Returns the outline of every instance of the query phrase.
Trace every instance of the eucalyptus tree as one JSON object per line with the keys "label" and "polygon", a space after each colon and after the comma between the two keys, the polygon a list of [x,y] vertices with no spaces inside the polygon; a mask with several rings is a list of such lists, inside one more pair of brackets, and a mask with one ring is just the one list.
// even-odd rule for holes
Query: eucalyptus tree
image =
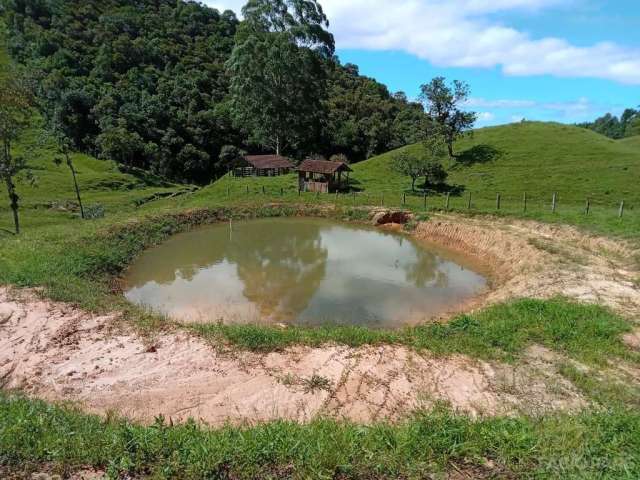
{"label": "eucalyptus tree", "polygon": [[15,231],[16,235],[20,233],[19,207],[19,196],[16,189],[15,178],[21,171],[26,170],[26,163],[24,157],[15,154],[13,147],[14,143],[29,126],[31,118],[31,96],[28,90],[18,78],[12,75],[8,75],[0,79],[0,142],[2,142],[2,152],[0,156],[0,179],[5,184],[13,216]]}
{"label": "eucalyptus tree", "polygon": [[315,0],[250,0],[242,10],[245,19],[238,29],[235,46],[227,65],[231,80],[232,114],[237,125],[246,130],[252,143],[257,143],[279,154],[299,148],[303,144],[312,144],[319,138],[326,115],[324,101],[327,95],[327,65],[333,56],[335,48],[333,36],[327,30],[329,23],[319,3]]}
{"label": "eucalyptus tree", "polygon": [[422,85],[420,99],[424,104],[433,126],[437,127],[439,135],[442,135],[446,143],[450,158],[454,158],[454,142],[472,128],[477,119],[477,113],[464,110],[464,104],[468,101],[470,94],[470,88],[468,84],[462,81],[454,80],[452,85],[447,85],[445,77],[436,77],[427,84]]}

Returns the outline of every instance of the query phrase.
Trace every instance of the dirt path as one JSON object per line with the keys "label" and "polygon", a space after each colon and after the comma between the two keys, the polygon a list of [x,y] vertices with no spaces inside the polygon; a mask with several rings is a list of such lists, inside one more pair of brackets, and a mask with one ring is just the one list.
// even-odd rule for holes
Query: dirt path
{"label": "dirt path", "polygon": [[[0,288],[0,386],[51,400],[76,400],[90,412],[104,413],[113,410],[137,420],[150,421],[160,414],[178,421],[192,417],[213,425],[231,422],[255,422],[280,418],[304,421],[322,415],[364,422],[397,418],[409,411],[441,400],[475,416],[578,408],[586,403],[571,384],[555,371],[555,354],[540,348],[531,348],[518,367],[487,363],[460,356],[438,358],[393,346],[354,349],[345,347],[301,348],[265,355],[243,352],[215,350],[201,340],[183,333],[161,334],[151,349],[132,332],[114,328],[115,317],[92,315],[63,304],[41,300],[33,294]],[[543,298],[560,294],[582,300],[602,303],[632,317],[640,313],[640,292],[634,281],[640,276],[628,259],[637,254],[628,247],[605,239],[584,236],[569,228],[544,226],[531,223],[445,217],[418,226],[415,236],[476,257],[485,265],[492,265],[497,287],[481,300],[482,305],[520,296]]]}

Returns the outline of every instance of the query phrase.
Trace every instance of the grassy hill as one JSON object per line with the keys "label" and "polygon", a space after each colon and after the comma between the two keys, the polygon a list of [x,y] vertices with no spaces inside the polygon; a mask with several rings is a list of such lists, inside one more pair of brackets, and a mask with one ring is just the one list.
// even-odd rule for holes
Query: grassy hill
{"label": "grassy hill", "polygon": [[[595,204],[614,205],[624,199],[630,204],[640,204],[640,192],[637,188],[637,179],[640,175],[640,152],[634,150],[630,144],[620,143],[588,130],[571,126],[551,123],[527,122],[477,130],[472,137],[465,138],[456,145],[456,151],[460,156],[459,160],[450,167],[448,184],[464,194],[470,191],[475,198],[495,200],[497,193],[501,193],[506,200],[520,200],[526,191],[532,201],[550,202],[553,192],[557,192],[562,202],[583,205],[588,196]],[[390,152],[354,166],[354,176],[363,189],[373,192],[381,190],[400,192],[408,188],[411,183],[391,169],[391,160],[396,152]],[[420,144],[405,148],[410,151],[419,152],[423,148]]]}
{"label": "grassy hill", "polygon": [[640,153],[640,135],[636,136],[626,138],[619,140],[619,144],[620,143],[628,147],[631,147],[637,149]]}

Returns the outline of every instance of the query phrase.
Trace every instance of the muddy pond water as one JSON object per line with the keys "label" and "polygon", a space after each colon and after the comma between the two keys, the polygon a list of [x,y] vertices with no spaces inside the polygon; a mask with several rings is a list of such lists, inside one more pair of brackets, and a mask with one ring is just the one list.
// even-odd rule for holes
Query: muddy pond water
{"label": "muddy pond water", "polygon": [[419,323],[457,308],[485,289],[488,281],[484,276],[455,260],[452,256],[424,245],[410,236],[369,227],[308,218],[275,218],[209,226],[174,236],[163,244],[144,252],[128,271],[125,281],[125,295],[131,302],[148,307],[183,322],[221,322],[229,324],[293,324],[311,326],[326,324],[355,325],[386,328]]}

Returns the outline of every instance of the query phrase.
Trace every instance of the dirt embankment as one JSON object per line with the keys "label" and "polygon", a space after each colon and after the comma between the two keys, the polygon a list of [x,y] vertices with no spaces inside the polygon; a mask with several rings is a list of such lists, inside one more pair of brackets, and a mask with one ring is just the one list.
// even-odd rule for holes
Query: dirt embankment
{"label": "dirt embankment", "polygon": [[[19,390],[47,400],[75,400],[92,412],[102,413],[113,410],[137,420],[150,421],[160,413],[177,422],[192,417],[216,426],[226,422],[253,422],[282,418],[303,421],[322,415],[367,422],[382,419],[394,419],[416,408],[443,401],[462,411],[476,415],[580,408],[586,401],[556,370],[557,355],[539,347],[531,348],[518,366],[482,362],[461,355],[441,358],[395,346],[360,348],[333,346],[322,348],[297,348],[267,355],[214,349],[199,339],[183,333],[163,333],[150,349],[134,332],[115,327],[114,316],[95,316],[63,304],[42,300],[33,294],[0,288],[0,387]],[[638,273],[624,261],[634,253],[627,247],[608,240],[584,236],[570,229],[528,223],[442,217],[416,227],[415,236],[477,258],[494,272],[496,288],[483,299],[482,303],[501,301],[515,296],[546,297],[561,294],[582,300],[602,302],[623,313],[637,315],[640,310],[640,292],[632,280]]]}
{"label": "dirt embankment", "polygon": [[111,331],[112,317],[89,315],[66,305],[40,300],[25,292],[13,295],[5,289],[0,291],[5,317],[0,328],[0,377],[5,389],[17,389],[48,400],[74,400],[92,412],[102,413],[113,410],[137,420],[150,421],[160,413],[177,421],[192,417],[213,425],[231,422],[252,422],[283,418],[305,421],[319,415],[365,422],[397,417],[420,406],[427,406],[440,399],[470,414],[492,414],[560,408],[574,408],[584,402],[570,384],[557,380],[552,364],[534,355],[519,367],[484,363],[461,356],[438,358],[394,346],[355,349],[346,347],[301,348],[265,355],[243,352],[215,350],[200,340],[181,333],[161,335],[151,349],[132,332]]}
{"label": "dirt embankment", "polygon": [[483,306],[515,298],[548,298],[560,295],[586,302],[605,305],[630,318],[640,320],[640,267],[638,263],[640,251],[624,243],[582,233],[571,227],[546,225],[533,222],[487,218],[459,218],[448,216],[442,216],[419,224],[414,234],[418,238],[464,255],[490,273],[494,284],[492,290],[478,300],[475,306]]}

